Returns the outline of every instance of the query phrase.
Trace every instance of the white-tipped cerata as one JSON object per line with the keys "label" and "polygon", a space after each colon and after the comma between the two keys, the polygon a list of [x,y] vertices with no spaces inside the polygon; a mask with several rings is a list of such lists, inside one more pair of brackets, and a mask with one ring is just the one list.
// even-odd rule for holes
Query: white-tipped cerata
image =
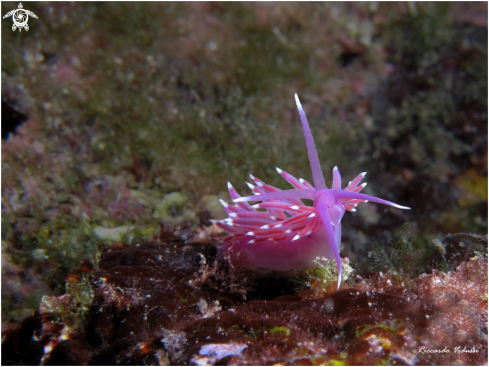
{"label": "white-tipped cerata", "polygon": [[228,208],[229,204],[224,201],[221,199],[219,199],[219,200],[223,207]]}
{"label": "white-tipped cerata", "polygon": [[276,167],[277,172],[280,174],[284,171],[280,169],[281,168]]}

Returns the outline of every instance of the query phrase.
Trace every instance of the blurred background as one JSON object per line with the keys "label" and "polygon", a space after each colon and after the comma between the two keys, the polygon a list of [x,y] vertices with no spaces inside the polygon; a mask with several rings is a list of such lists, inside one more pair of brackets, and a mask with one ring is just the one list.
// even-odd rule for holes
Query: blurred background
{"label": "blurred background", "polygon": [[[409,223],[409,239],[419,248],[434,248],[431,240],[462,232],[487,233],[487,2],[472,2],[250,3],[94,3],[30,2],[23,5],[39,17],[29,19],[29,31],[12,31],[12,18],[2,21],[2,328],[37,309],[42,294],[62,294],[65,276],[86,258],[95,265],[104,242],[134,243],[151,237],[160,223],[177,225],[187,219],[197,224],[225,217],[217,198],[230,202],[225,183],[229,180],[241,194],[248,194],[249,173],[283,190],[290,187],[275,171],[276,167],[313,182],[293,93],[298,93],[307,114],[328,186],[332,180],[332,169],[337,164],[345,183],[367,170],[365,192],[412,208],[411,212],[370,204],[359,206],[357,212],[344,215],[342,253],[360,267],[372,243],[393,238],[404,223]],[[2,16],[19,6],[17,2],[1,2]]]}

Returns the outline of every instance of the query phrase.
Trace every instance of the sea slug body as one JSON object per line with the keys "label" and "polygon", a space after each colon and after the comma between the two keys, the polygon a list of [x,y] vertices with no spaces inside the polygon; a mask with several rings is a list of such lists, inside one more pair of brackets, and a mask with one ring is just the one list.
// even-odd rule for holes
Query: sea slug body
{"label": "sea slug body", "polygon": [[[355,212],[357,204],[369,201],[392,206],[401,209],[411,209],[382,199],[360,193],[367,183],[359,184],[367,172],[362,173],[347,185],[345,189],[341,189],[341,176],[338,168],[334,166],[332,189],[327,189],[310,128],[297,94],[295,98],[300,116],[313,178],[314,186],[302,179],[298,179],[277,167],[278,173],[295,188],[283,191],[268,184],[251,175],[254,184],[248,184],[254,196],[241,197],[229,182],[228,187],[230,195],[236,205],[230,205],[222,200],[221,202],[229,218],[215,222],[230,235],[224,239],[225,244],[220,251],[221,255],[229,258],[232,263],[237,261],[237,257],[244,256],[248,266],[259,268],[266,268],[278,270],[305,269],[312,267],[315,257],[324,257],[331,260],[335,259],[338,267],[338,289],[341,285],[342,267],[339,251],[341,240],[341,220],[346,210]],[[306,206],[300,199],[309,199],[313,201],[313,206]],[[258,204],[250,205],[248,201],[262,201]]]}

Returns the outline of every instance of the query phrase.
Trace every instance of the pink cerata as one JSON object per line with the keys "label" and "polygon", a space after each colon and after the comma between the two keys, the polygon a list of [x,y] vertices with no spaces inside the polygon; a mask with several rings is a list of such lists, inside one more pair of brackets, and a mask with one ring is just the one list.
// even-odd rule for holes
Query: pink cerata
{"label": "pink cerata", "polygon": [[[315,257],[324,257],[331,260],[335,259],[338,267],[338,289],[341,285],[342,271],[342,264],[339,252],[341,241],[341,220],[346,210],[355,212],[357,204],[370,201],[392,206],[401,209],[411,209],[382,199],[359,193],[367,184],[359,184],[366,174],[366,172],[360,174],[343,189],[341,187],[341,176],[338,168],[334,166],[332,189],[327,189],[309,125],[297,94],[295,94],[295,99],[300,116],[313,178],[314,186],[302,179],[298,179],[277,167],[278,173],[295,188],[283,191],[267,184],[251,175],[254,185],[247,183],[254,195],[242,198],[228,182],[228,190],[236,205],[230,205],[220,200],[229,217],[215,223],[230,234],[224,240],[224,245],[220,251],[221,256],[226,256],[234,264],[239,256],[244,258],[248,266],[280,270],[303,269],[312,268]],[[313,201],[313,206],[306,206],[300,199],[308,199]],[[258,204],[249,205],[248,201],[262,201]]]}

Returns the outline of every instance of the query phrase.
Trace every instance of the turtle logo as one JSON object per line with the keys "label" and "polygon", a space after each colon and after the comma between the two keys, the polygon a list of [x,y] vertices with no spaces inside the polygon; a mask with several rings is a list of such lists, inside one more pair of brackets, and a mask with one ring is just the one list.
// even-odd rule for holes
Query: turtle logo
{"label": "turtle logo", "polygon": [[14,24],[13,23],[12,30],[14,31],[18,28],[20,33],[23,27],[27,32],[29,29],[29,27],[27,23],[28,21],[29,16],[33,17],[37,19],[38,18],[33,12],[23,9],[23,5],[19,2],[18,8],[9,12],[5,15],[4,14],[3,19],[7,18],[11,16],[13,20]]}

